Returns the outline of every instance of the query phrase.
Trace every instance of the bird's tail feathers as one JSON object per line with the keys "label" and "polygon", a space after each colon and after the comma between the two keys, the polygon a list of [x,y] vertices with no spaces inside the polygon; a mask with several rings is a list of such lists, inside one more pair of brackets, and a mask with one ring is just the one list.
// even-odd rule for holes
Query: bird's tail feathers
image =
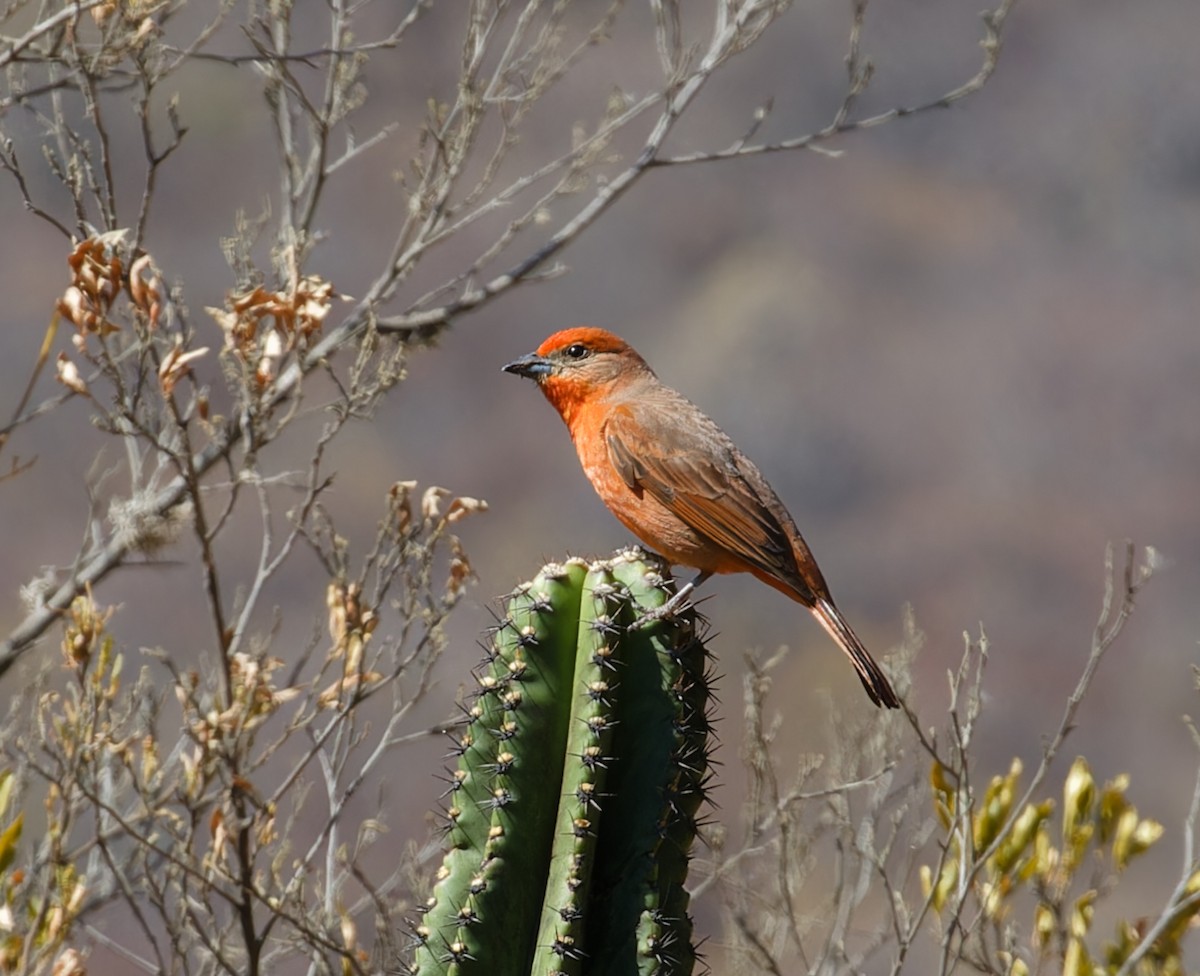
{"label": "bird's tail feathers", "polygon": [[876,705],[889,708],[899,708],[900,702],[889,681],[841,613],[831,601],[818,598],[811,609],[820,624],[841,648],[853,664],[868,695]]}

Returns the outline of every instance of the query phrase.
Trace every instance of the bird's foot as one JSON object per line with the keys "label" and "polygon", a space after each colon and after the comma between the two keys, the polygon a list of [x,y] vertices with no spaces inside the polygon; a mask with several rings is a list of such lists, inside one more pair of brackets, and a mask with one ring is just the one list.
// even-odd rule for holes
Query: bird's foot
{"label": "bird's foot", "polygon": [[668,601],[660,606],[641,615],[631,624],[631,629],[638,629],[645,625],[665,618],[674,614],[685,606],[696,585],[695,582],[688,582],[681,587]]}

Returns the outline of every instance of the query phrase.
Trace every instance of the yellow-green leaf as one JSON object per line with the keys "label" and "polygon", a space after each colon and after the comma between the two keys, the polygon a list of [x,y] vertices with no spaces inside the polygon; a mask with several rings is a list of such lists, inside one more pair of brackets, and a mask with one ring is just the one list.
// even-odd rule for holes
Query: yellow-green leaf
{"label": "yellow-green leaf", "polygon": [[0,835],[0,872],[7,871],[15,858],[17,846],[21,835],[23,823],[23,814],[18,814],[14,820]]}

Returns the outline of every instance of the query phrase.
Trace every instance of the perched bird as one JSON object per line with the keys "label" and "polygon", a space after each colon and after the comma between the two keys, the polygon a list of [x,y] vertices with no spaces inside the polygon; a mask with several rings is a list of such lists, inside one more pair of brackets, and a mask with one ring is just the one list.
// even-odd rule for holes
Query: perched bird
{"label": "perched bird", "polygon": [[563,330],[547,338],[537,350],[502,367],[505,371],[533,379],[565,421],[588,479],[613,514],[646,545],[671,562],[700,570],[687,592],[715,573],[748,572],[808,608],[852,662],[872,702],[895,709],[900,703],[888,680],[836,606],[815,560],[789,513],[756,466],[737,448],[728,435],[680,393],[663,384],[642,357],[620,337],[599,328],[582,327]]}

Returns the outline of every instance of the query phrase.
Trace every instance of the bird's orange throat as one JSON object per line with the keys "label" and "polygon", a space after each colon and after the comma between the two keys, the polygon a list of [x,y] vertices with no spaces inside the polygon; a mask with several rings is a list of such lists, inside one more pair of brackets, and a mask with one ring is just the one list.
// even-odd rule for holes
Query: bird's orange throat
{"label": "bird's orange throat", "polygon": [[558,412],[569,428],[573,432],[593,391],[576,382],[555,376],[546,376],[539,385],[543,394]]}

